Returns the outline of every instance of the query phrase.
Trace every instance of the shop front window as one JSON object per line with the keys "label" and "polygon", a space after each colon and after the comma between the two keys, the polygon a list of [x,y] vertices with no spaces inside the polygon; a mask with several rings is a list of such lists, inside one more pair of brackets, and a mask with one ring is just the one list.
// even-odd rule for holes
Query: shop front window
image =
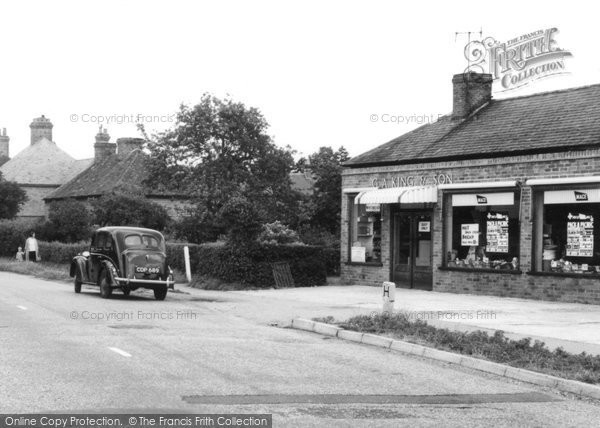
{"label": "shop front window", "polygon": [[353,204],[353,198],[350,198],[350,222],[349,220],[350,231],[349,235],[350,239],[350,261],[360,263],[381,263],[381,227],[382,217],[381,213],[382,207],[380,204]]}
{"label": "shop front window", "polygon": [[[541,230],[541,245],[538,245],[538,250],[541,254],[541,271],[547,272],[591,274],[600,272],[600,189],[585,189],[581,190],[553,190],[543,192],[543,211],[541,216],[543,223]],[[537,254],[539,260],[540,254]]]}
{"label": "shop front window", "polygon": [[478,269],[496,269],[517,270],[519,266],[519,206],[514,192],[498,193],[454,194],[447,199],[450,204],[446,216],[446,247],[447,251],[446,266]]}

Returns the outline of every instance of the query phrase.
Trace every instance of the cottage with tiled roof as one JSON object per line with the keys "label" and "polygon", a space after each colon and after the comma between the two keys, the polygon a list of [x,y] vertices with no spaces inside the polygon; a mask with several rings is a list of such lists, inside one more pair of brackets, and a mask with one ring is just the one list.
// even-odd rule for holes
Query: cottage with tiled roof
{"label": "cottage with tiled roof", "polygon": [[600,84],[590,86],[497,100],[492,97],[492,75],[469,73],[454,76],[452,113],[349,160],[343,173],[342,230],[342,277],[347,282],[381,285],[385,281],[392,281],[399,287],[452,292],[600,303]]}
{"label": "cottage with tiled roof", "polygon": [[87,168],[44,198],[47,203],[72,198],[85,201],[105,195],[114,191],[123,190],[140,191],[144,193],[148,199],[165,207],[172,218],[178,218],[182,216],[189,205],[188,198],[184,195],[161,192],[147,187],[144,183],[149,174],[147,166],[148,156],[141,148],[145,140],[138,138],[118,138],[116,144],[110,142],[110,137],[105,129],[101,128],[96,137],[96,141],[94,145],[95,154],[93,163]]}
{"label": "cottage with tiled roof", "polygon": [[[52,130],[53,126],[50,120],[42,115],[41,117],[34,119],[30,126],[31,130],[31,137],[30,146],[20,152],[14,157],[1,165],[0,170],[4,179],[18,183],[26,192],[28,200],[18,213],[18,217],[40,218],[46,216],[47,212],[43,199],[45,197],[91,164],[91,159],[77,160],[59,148],[52,138]],[[0,157],[8,157],[9,149],[8,145],[9,139],[4,129],[3,134],[0,138]]]}

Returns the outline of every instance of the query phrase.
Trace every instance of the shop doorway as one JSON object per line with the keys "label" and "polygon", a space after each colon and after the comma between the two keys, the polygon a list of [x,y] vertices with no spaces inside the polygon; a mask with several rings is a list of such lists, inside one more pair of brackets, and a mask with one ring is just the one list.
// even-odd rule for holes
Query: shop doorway
{"label": "shop doorway", "polygon": [[393,214],[392,243],[392,268],[391,277],[398,287],[432,290],[432,232],[433,228],[432,221],[432,212],[423,211],[413,212],[400,211]]}

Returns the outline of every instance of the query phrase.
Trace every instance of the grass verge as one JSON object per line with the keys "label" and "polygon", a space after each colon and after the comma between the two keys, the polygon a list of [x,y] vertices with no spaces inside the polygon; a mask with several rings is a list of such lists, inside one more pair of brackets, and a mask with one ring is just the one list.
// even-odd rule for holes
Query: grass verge
{"label": "grass verge", "polygon": [[19,262],[15,260],[7,258],[0,258],[0,271],[5,271],[29,275],[39,278],[51,280],[70,281],[69,272],[69,265],[47,262]]}
{"label": "grass verge", "polygon": [[[22,274],[31,275],[38,278],[50,280],[54,280],[71,282],[73,280],[69,275],[69,265],[42,261],[34,263],[32,262],[21,262],[8,258],[0,258],[0,271],[12,272]],[[176,284],[185,284],[186,282],[185,274],[177,270],[174,270],[174,275]]]}
{"label": "grass verge", "polygon": [[592,384],[600,384],[600,355],[580,354],[571,354],[559,348],[552,351],[541,341],[532,342],[530,338],[515,340],[507,338],[501,330],[492,335],[482,331],[466,332],[452,331],[448,329],[434,327],[421,320],[411,320],[404,312],[391,315],[357,316],[342,322],[336,322],[333,317],[315,318],[315,321],[335,324],[344,329],[387,336],[413,343],[470,356],[529,370]]}

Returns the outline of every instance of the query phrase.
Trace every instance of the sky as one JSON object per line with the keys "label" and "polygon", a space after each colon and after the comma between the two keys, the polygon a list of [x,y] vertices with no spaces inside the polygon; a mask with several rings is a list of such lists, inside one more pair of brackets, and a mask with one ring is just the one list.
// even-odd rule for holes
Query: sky
{"label": "sky", "polygon": [[565,61],[567,74],[547,78],[518,89],[503,92],[497,81],[493,86],[495,99],[600,83],[600,56],[595,42],[597,19],[589,3],[581,1],[423,2],[379,1],[177,1],[24,1],[0,4],[0,53],[3,63],[0,81],[0,128],[8,128],[11,157],[29,145],[31,120],[43,114],[54,123],[53,138],[59,147],[77,159],[93,157],[94,138],[100,124],[106,126],[113,142],[120,137],[140,136],[134,122],[141,121],[149,131],[169,128],[181,103],[194,105],[206,91],[220,97],[228,96],[260,110],[270,124],[269,132],[278,146],[290,146],[301,155],[313,154],[320,146],[345,147],[353,157],[452,110],[452,76],[463,71],[467,65],[463,52],[468,36],[456,33],[483,30],[483,35],[503,42],[540,29],[558,28],[555,40],[559,47],[572,53]]}

